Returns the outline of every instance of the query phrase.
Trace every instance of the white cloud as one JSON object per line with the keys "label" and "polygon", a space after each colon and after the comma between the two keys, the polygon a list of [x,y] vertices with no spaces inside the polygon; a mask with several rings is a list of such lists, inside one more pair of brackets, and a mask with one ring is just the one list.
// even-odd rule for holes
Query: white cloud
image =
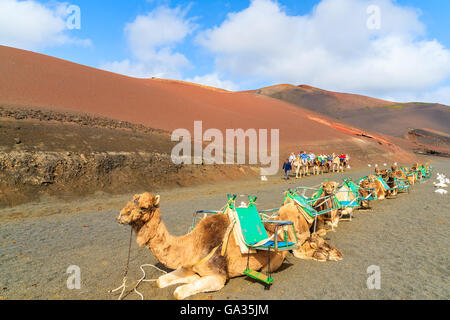
{"label": "white cloud", "polygon": [[111,62],[103,64],[100,68],[131,76],[144,78],[155,77],[180,77],[180,70],[190,65],[188,59],[182,54],[174,50],[175,46],[183,41],[187,36],[193,32],[196,26],[191,19],[186,18],[187,9],[183,10],[179,8],[172,9],[165,7],[159,7],[145,15],[137,16],[133,22],[127,24],[124,29],[125,34],[129,48],[132,54],[133,58],[120,61]]}
{"label": "white cloud", "polygon": [[45,6],[33,0],[20,1],[18,0],[0,0],[0,44],[23,49],[34,50],[46,47],[73,44],[87,46],[91,45],[90,40],[84,39],[79,39],[69,36],[66,21],[68,15],[67,11],[68,5],[63,3],[53,2],[52,6]]}
{"label": "white cloud", "polygon": [[201,76],[196,76],[192,78],[185,79],[185,81],[199,84],[227,90],[231,91],[235,91],[239,90],[239,88],[236,84],[231,81],[227,80],[221,80],[219,75],[216,73],[210,73],[212,74],[208,74]]}
{"label": "white cloud", "polygon": [[[215,55],[217,72],[230,74],[237,78],[252,78],[256,81],[305,83],[331,90],[356,92],[379,96],[402,92],[428,91],[432,88],[436,87],[450,76],[450,52],[437,41],[424,39],[425,27],[419,20],[420,12],[414,9],[400,6],[390,0],[322,0],[309,15],[289,16],[278,3],[270,0],[253,0],[248,8],[236,13],[230,13],[222,24],[203,32],[197,37],[197,41]],[[381,16],[381,28],[377,30],[369,29],[366,24],[370,16],[367,12],[369,5],[379,5]]]}

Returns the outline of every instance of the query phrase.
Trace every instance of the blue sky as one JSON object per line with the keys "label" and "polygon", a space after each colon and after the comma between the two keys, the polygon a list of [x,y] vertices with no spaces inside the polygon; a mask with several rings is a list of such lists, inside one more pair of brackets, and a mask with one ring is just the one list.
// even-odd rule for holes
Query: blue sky
{"label": "blue sky", "polygon": [[[445,16],[450,10],[450,2],[437,0],[300,0],[206,1],[145,0],[113,1],[72,0],[67,2],[51,0],[0,0],[0,44],[31,50],[86,65],[132,76],[171,78],[190,81],[236,90],[252,89],[279,83],[308,84],[330,90],[358,93],[400,101],[426,101],[450,104],[450,20]],[[68,30],[65,25],[68,15],[66,10],[69,5],[77,5],[81,11],[81,29]],[[372,29],[367,26],[369,18],[376,25]],[[374,4],[379,11],[368,10]]]}

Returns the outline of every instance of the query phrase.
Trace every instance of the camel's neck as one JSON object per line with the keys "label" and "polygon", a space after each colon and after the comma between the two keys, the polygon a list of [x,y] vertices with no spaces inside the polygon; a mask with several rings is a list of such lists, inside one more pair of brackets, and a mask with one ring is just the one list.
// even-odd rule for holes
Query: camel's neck
{"label": "camel's neck", "polygon": [[135,227],[137,242],[140,246],[145,245],[150,249],[157,260],[165,266],[171,269],[177,269],[179,268],[188,261],[189,257],[187,257],[192,248],[191,237],[188,235],[181,237],[172,236],[169,232],[161,219],[161,215],[158,208],[153,214],[151,219],[140,228],[136,226]]}

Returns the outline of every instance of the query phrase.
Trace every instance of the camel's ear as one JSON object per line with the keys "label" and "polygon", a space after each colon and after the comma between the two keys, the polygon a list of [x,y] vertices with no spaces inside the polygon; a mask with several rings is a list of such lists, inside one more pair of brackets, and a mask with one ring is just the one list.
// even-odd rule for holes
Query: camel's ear
{"label": "camel's ear", "polygon": [[160,200],[160,195],[156,195],[154,198],[154,200],[153,204],[155,207],[159,206]]}

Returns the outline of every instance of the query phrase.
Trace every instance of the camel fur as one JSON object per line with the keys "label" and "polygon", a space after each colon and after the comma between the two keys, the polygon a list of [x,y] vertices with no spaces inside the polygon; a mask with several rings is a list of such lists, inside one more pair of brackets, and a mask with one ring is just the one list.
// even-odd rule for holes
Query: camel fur
{"label": "camel fur", "polygon": [[[311,233],[312,224],[308,223],[301,211],[302,210],[292,199],[288,198],[287,202],[281,207],[275,220],[292,221],[294,224],[295,235],[298,240],[298,248],[292,251],[295,257],[302,259],[321,261],[335,261],[342,260],[343,257],[341,252],[333,246],[327,243],[316,233]],[[293,238],[292,230],[290,227],[288,233],[289,238]]]}
{"label": "camel fur", "polygon": [[[228,237],[228,242],[223,241],[230,223],[227,213],[218,214],[204,218],[189,234],[179,237],[171,235],[166,228],[161,218],[159,195],[153,196],[150,192],[139,195],[135,195],[132,201],[128,202],[117,219],[118,223],[131,225],[136,235],[136,241],[140,247],[145,246],[149,248],[156,259],[166,267],[175,271],[160,277],[157,281],[158,287],[163,288],[177,284],[184,284],[176,288],[173,296],[177,299],[183,299],[202,292],[210,292],[217,291],[223,288],[227,280],[231,278],[241,276],[247,265],[247,254],[242,254],[233,236]],[[258,252],[250,254],[249,266],[252,270],[267,270],[268,252],[256,251]],[[287,253],[286,251],[270,252],[270,270],[275,271],[280,267]],[[222,257],[222,245],[227,243],[225,253]]]}

